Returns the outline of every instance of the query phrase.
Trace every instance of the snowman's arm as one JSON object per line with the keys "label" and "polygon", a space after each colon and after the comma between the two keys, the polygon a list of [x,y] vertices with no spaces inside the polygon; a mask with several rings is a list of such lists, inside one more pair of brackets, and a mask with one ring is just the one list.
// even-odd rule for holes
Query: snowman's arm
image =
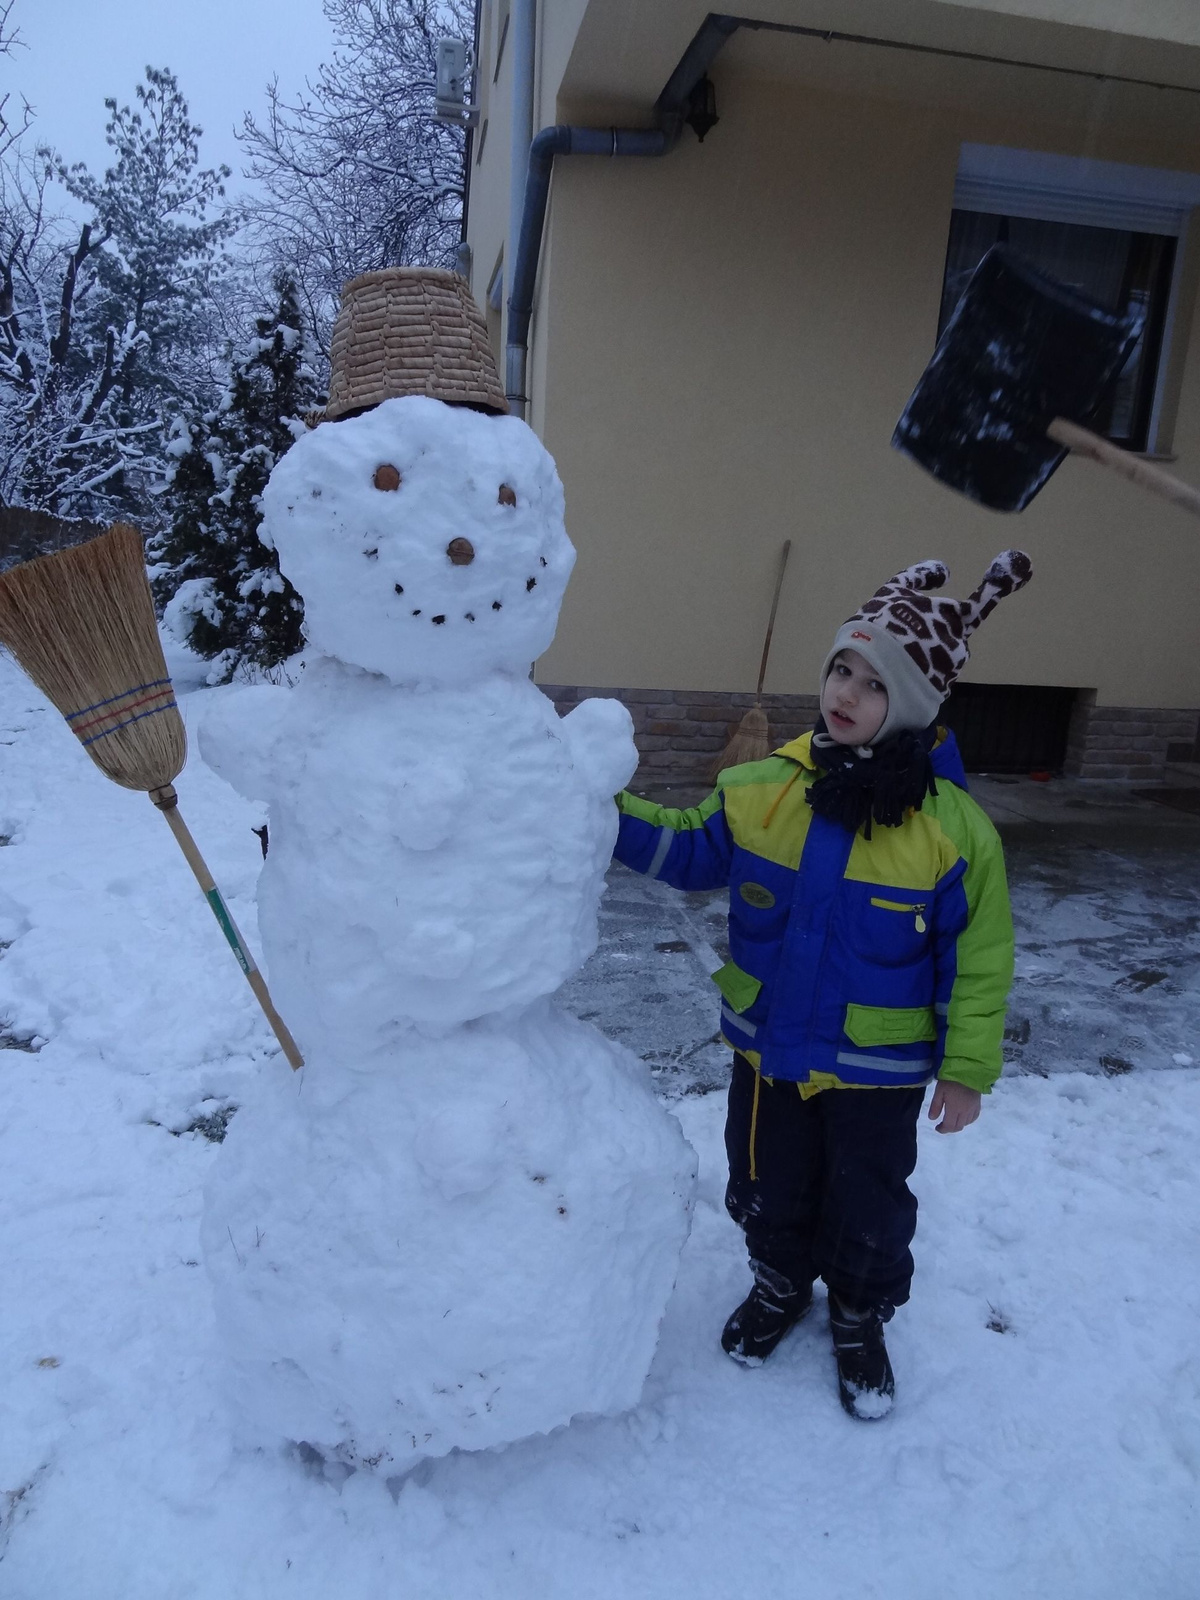
{"label": "snowman's arm", "polygon": [[612,698],[589,698],[578,705],[562,719],[562,731],[570,750],[573,764],[589,791],[598,796],[612,796],[629,782],[637,768],[638,754],[633,739],[633,725],[629,712],[620,701]]}
{"label": "snowman's arm", "polygon": [[724,810],[724,790],[718,789],[697,807],[684,810],[655,805],[625,791],[617,796],[620,819],[615,858],[634,870],[683,890],[703,890],[728,886],[734,845]]}
{"label": "snowman's arm", "polygon": [[189,702],[189,734],[196,739],[203,760],[243,796],[264,801],[279,788],[286,747],[282,728],[293,692],[279,685],[257,685],[215,689]]}

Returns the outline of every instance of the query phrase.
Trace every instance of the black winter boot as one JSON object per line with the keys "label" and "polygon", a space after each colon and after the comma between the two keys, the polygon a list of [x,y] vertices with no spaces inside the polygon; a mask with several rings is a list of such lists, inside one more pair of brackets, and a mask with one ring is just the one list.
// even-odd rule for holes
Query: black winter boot
{"label": "black winter boot", "polygon": [[876,1420],[888,1415],[894,1403],[894,1378],[883,1335],[884,1316],[876,1309],[861,1312],[849,1310],[832,1293],[829,1298],[831,1331],[837,1364],[840,1402],[847,1413],[860,1420]]}
{"label": "black winter boot", "polygon": [[812,1285],[797,1286],[759,1261],[751,1261],[756,1281],[749,1295],[727,1320],[721,1336],[722,1347],[732,1358],[746,1365],[759,1366],[775,1349],[784,1337],[812,1307]]}

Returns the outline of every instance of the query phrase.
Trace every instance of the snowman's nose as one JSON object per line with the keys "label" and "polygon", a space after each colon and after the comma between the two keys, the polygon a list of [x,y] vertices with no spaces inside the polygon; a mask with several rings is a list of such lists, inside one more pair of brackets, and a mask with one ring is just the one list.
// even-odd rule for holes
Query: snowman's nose
{"label": "snowman's nose", "polygon": [[451,541],[447,548],[447,554],[454,565],[468,565],[475,559],[475,552],[472,544],[466,538],[458,537]]}

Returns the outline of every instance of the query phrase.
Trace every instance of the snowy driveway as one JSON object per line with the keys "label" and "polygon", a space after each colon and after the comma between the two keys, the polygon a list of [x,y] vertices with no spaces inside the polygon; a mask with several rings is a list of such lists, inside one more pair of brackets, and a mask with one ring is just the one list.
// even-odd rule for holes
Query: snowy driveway
{"label": "snowy driveway", "polygon": [[[1200,1065],[1200,820],[1195,827],[1144,828],[1123,845],[1109,832],[1014,828],[1006,846],[1017,940],[1016,980],[1009,1004],[1005,1073],[1046,1075],[1066,1071],[1102,1072],[1108,1075]],[[601,911],[601,948],[562,992],[569,1007],[645,1057],[663,1091],[672,1097],[725,1085],[729,1052],[714,1040],[719,1000],[708,976],[727,959],[724,892],[682,894],[614,865]]]}
{"label": "snowy driveway", "polygon": [[[706,975],[722,957],[718,899],[676,896],[617,871],[604,911],[605,944],[566,998],[649,1059],[701,1158],[697,1215],[642,1406],[625,1418],[586,1421],[498,1452],[452,1456],[388,1484],[363,1473],[333,1485],[287,1454],[236,1455],[227,1444],[197,1224],[211,1141],[252,1076],[285,1069],[154,808],[94,774],[57,718],[0,660],[0,839],[0,1143],[0,1591],[7,1600],[530,1600],[733,1600],[744,1595],[883,1600],[1193,1600],[1200,1563],[1200,1075],[1176,1057],[1200,1056],[1197,967],[1200,866],[1191,834],[1120,848],[1120,841],[1019,838],[1010,854],[1021,943],[1009,1071],[974,1128],[950,1140],[923,1129],[916,1290],[889,1333],[899,1384],[896,1413],[878,1428],[851,1424],[838,1407],[821,1306],[762,1371],[734,1367],[715,1342],[747,1279],[738,1238],[722,1211],[721,1095],[698,1092],[724,1076]],[[251,937],[257,858],[253,811],[195,762],[179,784],[185,814]]]}

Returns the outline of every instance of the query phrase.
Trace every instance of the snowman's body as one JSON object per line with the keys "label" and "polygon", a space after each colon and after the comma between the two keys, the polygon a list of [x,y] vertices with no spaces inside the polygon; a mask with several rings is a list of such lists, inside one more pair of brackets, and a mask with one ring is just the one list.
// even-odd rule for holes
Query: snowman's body
{"label": "snowman's body", "polygon": [[279,1081],[233,1124],[208,1196],[204,1238],[243,1417],[251,1436],[297,1438],[356,1462],[396,1463],[511,1439],[637,1400],[687,1225],[693,1156],[626,1054],[546,1001],[595,946],[597,906],[617,824],[612,798],[636,765],[627,712],[615,701],[588,701],[563,720],[528,678],[528,664],[549,642],[574,556],[562,525],[561,489],[549,458],[525,425],[416,398],[308,434],[279,464],[266,493],[264,527],[305,601],[309,641],[320,651],[297,688],[233,691],[201,728],[203,754],[237,788],[269,803],[271,848],[260,886],[260,924],[274,998],[306,1057],[304,1089]]}

